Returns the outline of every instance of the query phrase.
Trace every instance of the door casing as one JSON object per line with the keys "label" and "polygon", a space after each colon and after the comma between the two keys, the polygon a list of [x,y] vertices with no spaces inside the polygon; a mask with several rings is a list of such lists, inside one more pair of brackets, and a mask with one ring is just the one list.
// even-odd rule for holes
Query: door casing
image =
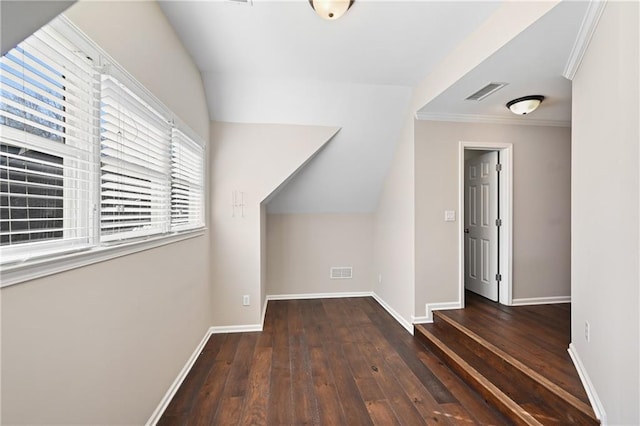
{"label": "door casing", "polygon": [[[499,210],[502,224],[499,236],[499,252],[501,281],[499,285],[499,303],[506,305],[511,305],[513,299],[512,290],[512,248],[513,186],[513,145],[509,143],[475,142],[460,141],[459,146],[459,203],[458,210],[462,215],[465,211],[464,188],[464,175],[465,171],[464,158],[464,150],[478,150],[499,151],[502,168],[499,181]],[[464,219],[459,221],[458,239],[459,269],[459,299],[462,307],[465,307],[464,264]]]}

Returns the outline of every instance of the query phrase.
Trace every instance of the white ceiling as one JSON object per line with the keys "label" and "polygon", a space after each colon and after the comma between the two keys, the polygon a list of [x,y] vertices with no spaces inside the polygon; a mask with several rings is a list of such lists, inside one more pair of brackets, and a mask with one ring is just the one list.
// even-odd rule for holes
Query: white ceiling
{"label": "white ceiling", "polygon": [[[459,43],[499,7],[499,2],[473,1],[395,1],[356,0],[352,8],[338,21],[326,21],[318,17],[305,0],[281,1],[253,0],[253,7],[226,1],[161,1],[161,7],[202,72],[211,118],[218,121],[304,124],[338,126],[342,129],[329,145],[269,203],[269,212],[351,212],[375,210],[380,191],[407,111],[412,88]],[[543,27],[536,36],[523,39],[514,47],[506,46],[503,55],[499,52],[424,108],[424,114],[505,114],[503,96],[531,94],[529,89],[550,97],[544,106],[561,105],[567,111],[568,82],[559,77],[582,19],[585,4],[561,8],[568,9]],[[508,81],[510,85],[473,107],[461,101],[488,81]],[[543,108],[533,114],[542,116]]]}
{"label": "white ceiling", "polygon": [[[588,5],[587,1],[566,1],[561,3],[485,61],[421,109],[418,113],[418,117],[428,119],[452,119],[464,121],[474,121],[478,120],[504,122],[516,121],[523,124],[569,125],[571,118],[571,82],[562,76]],[[506,107],[507,101],[528,95],[542,95],[546,97],[539,109],[524,117],[515,116]],[[480,101],[467,101],[467,97],[490,82],[500,82],[509,84]]]}

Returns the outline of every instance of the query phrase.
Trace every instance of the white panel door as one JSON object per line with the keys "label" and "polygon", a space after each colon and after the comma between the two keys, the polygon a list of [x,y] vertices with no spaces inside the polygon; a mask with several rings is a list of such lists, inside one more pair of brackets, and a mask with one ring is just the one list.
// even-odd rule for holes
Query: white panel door
{"label": "white panel door", "polygon": [[498,271],[498,236],[499,228],[496,222],[498,218],[498,173],[496,167],[498,163],[498,151],[492,151],[471,159],[465,162],[465,215],[464,219],[465,245],[465,288],[494,301],[498,301],[498,282],[496,278]]}

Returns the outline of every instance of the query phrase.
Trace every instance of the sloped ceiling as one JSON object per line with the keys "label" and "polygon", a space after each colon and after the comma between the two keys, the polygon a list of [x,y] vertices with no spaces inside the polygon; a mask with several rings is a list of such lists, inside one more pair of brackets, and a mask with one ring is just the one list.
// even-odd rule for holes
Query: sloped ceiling
{"label": "sloped ceiling", "polygon": [[344,17],[336,21],[326,21],[318,17],[306,1],[254,1],[252,7],[229,2],[162,2],[161,6],[202,72],[212,120],[233,122],[284,123],[342,127],[340,131],[327,147],[270,202],[269,210],[280,212],[369,212],[375,210],[379,194],[393,151],[393,146],[406,116],[411,89],[436,63],[498,7],[498,2],[451,2],[357,1]]}
{"label": "sloped ceiling", "polygon": [[76,1],[74,0],[32,0],[28,1],[14,0],[0,0],[0,35],[1,53],[3,55],[14,47],[41,27],[66,9]]}
{"label": "sloped ceiling", "polygon": [[[270,212],[374,212],[393,153],[393,148],[407,114],[417,112],[408,110],[412,88],[457,45],[480,25],[500,6],[500,2],[478,1],[393,1],[357,0],[345,16],[335,21],[326,21],[318,17],[305,0],[284,1],[254,0],[251,7],[230,1],[209,1],[195,2],[161,1],[160,5],[202,73],[212,120],[245,123],[283,123],[340,127],[342,131],[268,203]],[[518,47],[506,50],[484,69],[479,67],[423,109],[422,113],[492,115],[505,113],[503,97],[477,105],[471,110],[459,101],[490,81],[498,80],[512,82],[503,92],[504,96],[536,89],[536,94],[545,94],[569,109],[570,85],[560,75],[583,16],[584,6],[557,9],[565,11]],[[505,66],[513,63],[526,66],[529,73],[516,77],[521,68]],[[554,75],[537,73],[531,62]],[[543,54],[550,47],[563,46],[550,55]],[[542,82],[536,86],[531,82],[536,79]]]}

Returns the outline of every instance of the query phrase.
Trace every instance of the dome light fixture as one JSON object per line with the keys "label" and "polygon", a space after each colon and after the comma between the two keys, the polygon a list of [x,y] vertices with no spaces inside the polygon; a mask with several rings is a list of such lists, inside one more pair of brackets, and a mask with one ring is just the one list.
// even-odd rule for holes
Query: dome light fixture
{"label": "dome light fixture", "polygon": [[354,2],[354,0],[308,0],[311,6],[319,16],[325,19],[329,20],[333,20],[337,19],[343,15],[351,6]]}
{"label": "dome light fixture", "polygon": [[525,115],[530,113],[537,109],[538,107],[544,99],[544,96],[538,95],[532,95],[519,98],[512,100],[505,105],[509,110],[515,114],[520,115]]}

